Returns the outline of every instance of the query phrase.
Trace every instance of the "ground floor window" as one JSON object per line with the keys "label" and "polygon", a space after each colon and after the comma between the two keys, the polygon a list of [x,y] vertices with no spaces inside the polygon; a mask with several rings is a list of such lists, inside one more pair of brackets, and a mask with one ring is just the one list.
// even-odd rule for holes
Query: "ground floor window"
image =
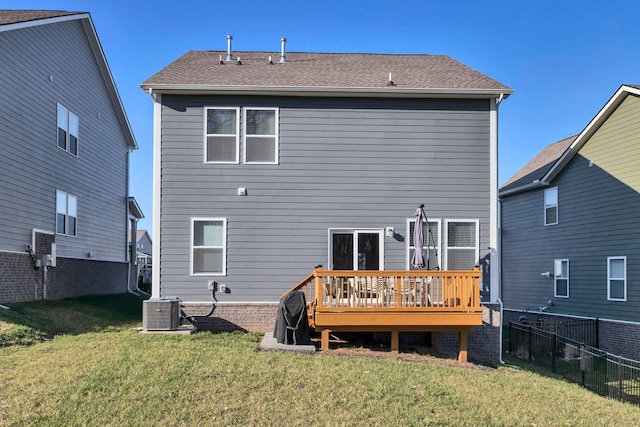
{"label": "ground floor window", "polygon": [[554,262],[554,296],[556,297],[569,298],[569,259],[555,259]]}
{"label": "ground floor window", "polygon": [[617,301],[626,301],[626,294],[627,290],[626,283],[626,256],[613,256],[607,258],[607,284],[608,300]]}
{"label": "ground floor window", "polygon": [[77,197],[68,193],[58,190],[56,192],[56,233],[71,236],[77,236]]}
{"label": "ground floor window", "polygon": [[472,270],[479,262],[479,220],[469,220],[445,219],[444,237],[445,247],[444,268],[447,270]]}
{"label": "ground floor window", "polygon": [[330,250],[329,259],[330,269],[335,270],[384,270],[384,249],[383,230],[351,229],[329,229],[329,246]]}
{"label": "ground floor window", "polygon": [[191,225],[191,275],[226,275],[226,231],[227,223],[226,218],[192,218]]}
{"label": "ground floor window", "polygon": [[[422,223],[423,231],[423,243],[422,247],[424,260],[424,267],[421,269],[438,269],[441,267],[440,238],[440,219],[429,219],[427,224],[426,220]],[[407,269],[418,269],[412,265],[413,256],[416,249],[414,239],[415,223],[415,219],[407,219],[407,256],[406,261]]]}

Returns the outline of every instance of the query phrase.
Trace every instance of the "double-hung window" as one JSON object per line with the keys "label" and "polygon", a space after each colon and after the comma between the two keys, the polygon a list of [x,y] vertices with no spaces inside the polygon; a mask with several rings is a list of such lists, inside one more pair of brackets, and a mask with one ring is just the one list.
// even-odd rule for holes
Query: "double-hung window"
{"label": "double-hung window", "polygon": [[239,108],[222,108],[213,107],[205,109],[205,163],[238,163],[239,159]]}
{"label": "double-hung window", "polygon": [[226,275],[226,218],[192,218],[191,231],[191,275]]}
{"label": "double-hung window", "polygon": [[[240,163],[240,157],[245,164],[278,164],[278,108],[206,107],[205,112],[205,134],[204,153],[205,163]],[[240,154],[240,141],[242,141],[242,158]]]}
{"label": "double-hung window", "polygon": [[272,164],[277,163],[278,144],[277,133],[277,110],[273,108],[244,108],[244,163],[251,163]]}
{"label": "double-hung window", "polygon": [[626,260],[626,256],[614,256],[607,258],[607,296],[608,300],[617,301],[626,301],[627,295],[627,289]]}
{"label": "double-hung window", "polygon": [[77,197],[62,191],[57,190],[56,195],[56,233],[64,235],[73,236],[77,236]]}
{"label": "double-hung window", "polygon": [[554,262],[554,296],[556,297],[569,298],[569,259],[555,259]]}
{"label": "double-hung window", "polygon": [[479,227],[478,220],[446,220],[445,233],[446,254],[445,263],[445,269],[452,270],[472,270],[478,263],[479,259]]}
{"label": "double-hung window", "polygon": [[[427,223],[425,220],[422,225],[423,229],[423,244],[422,249],[423,251],[424,265],[423,269],[429,269],[440,268],[440,221],[430,219],[427,227]],[[408,222],[407,236],[409,237],[407,240],[408,245],[407,256],[407,269],[418,269],[412,263],[413,256],[416,249],[414,239],[415,219],[409,219]]]}
{"label": "double-hung window", "polygon": [[556,187],[545,189],[544,194],[544,225],[553,225],[558,224],[558,188]]}
{"label": "double-hung window", "polygon": [[75,156],[79,155],[78,154],[79,126],[79,120],[77,116],[62,105],[58,103],[57,108],[57,146]]}

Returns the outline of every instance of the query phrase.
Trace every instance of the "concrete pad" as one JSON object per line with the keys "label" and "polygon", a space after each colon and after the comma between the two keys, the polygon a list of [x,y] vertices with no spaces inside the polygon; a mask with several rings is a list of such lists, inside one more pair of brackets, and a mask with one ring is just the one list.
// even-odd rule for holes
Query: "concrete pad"
{"label": "concrete pad", "polygon": [[317,350],[314,345],[289,345],[278,343],[276,339],[273,336],[273,332],[266,332],[262,341],[260,344],[260,350],[273,350],[288,351],[302,353],[313,353]]}
{"label": "concrete pad", "polygon": [[196,332],[195,328],[188,326],[181,326],[174,330],[155,330],[138,328],[139,333],[146,334],[160,334],[181,335],[188,335]]}

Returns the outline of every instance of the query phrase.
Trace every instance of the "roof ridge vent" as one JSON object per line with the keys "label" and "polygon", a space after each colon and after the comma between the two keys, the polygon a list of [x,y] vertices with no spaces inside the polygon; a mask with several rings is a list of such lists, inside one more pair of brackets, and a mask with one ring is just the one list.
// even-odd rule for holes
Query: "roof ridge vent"
{"label": "roof ridge vent", "polygon": [[287,62],[286,57],[285,46],[287,39],[284,37],[282,37],[281,40],[281,57],[279,62],[281,63],[285,63]]}
{"label": "roof ridge vent", "polygon": [[231,35],[227,35],[228,46],[227,53],[227,61],[233,61],[232,50],[232,44],[233,36]]}

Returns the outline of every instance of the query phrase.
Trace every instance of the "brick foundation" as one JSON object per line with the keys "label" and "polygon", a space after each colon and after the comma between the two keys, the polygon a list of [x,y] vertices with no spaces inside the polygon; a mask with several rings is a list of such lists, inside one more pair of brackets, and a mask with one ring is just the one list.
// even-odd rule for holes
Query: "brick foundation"
{"label": "brick foundation", "polygon": [[[468,335],[468,357],[470,361],[477,361],[495,363],[500,362],[501,321],[500,304],[494,304],[482,303],[483,324],[474,328]],[[455,332],[439,332],[432,335],[433,346],[441,352],[453,354],[457,354],[459,347],[459,333]]]}
{"label": "brick foundation", "polygon": [[[273,331],[277,313],[278,303],[250,303],[246,304],[224,303],[219,303],[212,316],[205,318],[198,318],[198,328],[208,330],[228,331],[237,330],[260,332]],[[208,313],[212,304],[201,304],[191,303],[185,305],[184,310],[187,315],[192,316],[202,316]]]}
{"label": "brick foundation", "polygon": [[95,294],[110,294],[127,292],[127,281],[128,263],[121,263],[61,258],[57,257],[57,267],[47,270],[46,291],[43,285],[44,281],[44,268],[34,269],[32,259],[28,254],[6,253],[0,253],[0,303],[11,303],[32,301],[43,299],[46,292],[46,299],[60,299]]}

